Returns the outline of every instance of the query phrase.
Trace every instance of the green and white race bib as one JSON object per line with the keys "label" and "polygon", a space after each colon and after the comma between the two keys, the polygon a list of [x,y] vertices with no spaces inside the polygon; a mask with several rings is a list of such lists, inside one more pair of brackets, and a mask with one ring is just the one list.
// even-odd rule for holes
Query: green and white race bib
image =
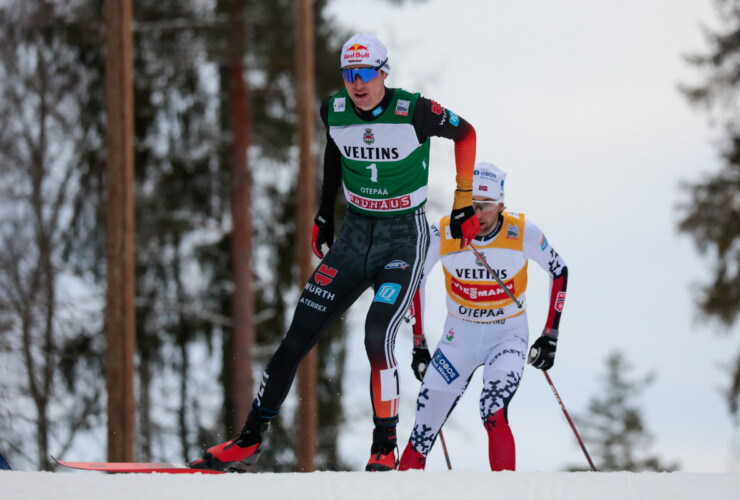
{"label": "green and white race bib", "polygon": [[359,118],[351,108],[351,100],[344,89],[330,99],[328,120],[330,135],[339,148],[342,160],[342,176],[345,195],[352,211],[370,215],[388,216],[413,212],[426,202],[427,192],[430,140],[420,144],[411,121],[419,94],[412,94],[396,88],[388,109],[377,109],[378,117],[374,122],[367,122]]}

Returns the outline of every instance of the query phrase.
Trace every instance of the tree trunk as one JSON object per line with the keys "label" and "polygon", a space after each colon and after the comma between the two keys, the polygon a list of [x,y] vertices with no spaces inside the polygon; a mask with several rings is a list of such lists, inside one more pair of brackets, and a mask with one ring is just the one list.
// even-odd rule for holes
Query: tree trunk
{"label": "tree trunk", "polygon": [[108,415],[108,461],[130,461],[134,460],[135,424],[134,372],[135,332],[134,283],[134,261],[133,130],[133,71],[131,22],[132,18],[131,0],[108,0],[107,5],[108,58],[106,72],[107,108],[108,179],[107,258],[107,318],[108,340],[107,371]]}
{"label": "tree trunk", "polygon": [[[296,67],[297,109],[300,143],[300,165],[298,186],[297,241],[300,269],[299,284],[307,282],[313,269],[310,235],[315,205],[313,146],[314,142],[314,101],[315,93],[314,70],[313,17],[313,0],[296,0],[297,8],[296,23]],[[299,411],[297,465],[298,471],[311,472],[315,470],[315,457],[318,445],[317,436],[318,432],[317,357],[317,349],[313,348],[299,366],[299,394],[300,402]]]}
{"label": "tree trunk", "polygon": [[233,368],[234,414],[231,421],[235,430],[241,429],[252,404],[253,392],[252,354],[255,338],[254,312],[255,307],[252,248],[251,191],[251,177],[248,160],[248,151],[251,139],[251,118],[249,94],[245,79],[246,69],[243,60],[246,42],[245,25],[245,8],[243,0],[233,0],[231,12],[232,48],[228,71],[230,120],[233,141],[232,148],[231,210],[233,223],[231,250],[234,282],[233,309],[234,322],[233,343]]}

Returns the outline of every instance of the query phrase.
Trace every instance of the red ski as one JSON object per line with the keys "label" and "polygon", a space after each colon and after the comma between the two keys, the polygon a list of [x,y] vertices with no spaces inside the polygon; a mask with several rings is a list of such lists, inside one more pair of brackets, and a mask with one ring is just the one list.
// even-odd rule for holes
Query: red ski
{"label": "red ski", "polygon": [[52,456],[56,463],[65,467],[84,470],[109,472],[116,473],[157,473],[180,474],[223,474],[227,472],[204,469],[196,469],[192,468],[186,463],[150,462],[75,462],[58,460]]}

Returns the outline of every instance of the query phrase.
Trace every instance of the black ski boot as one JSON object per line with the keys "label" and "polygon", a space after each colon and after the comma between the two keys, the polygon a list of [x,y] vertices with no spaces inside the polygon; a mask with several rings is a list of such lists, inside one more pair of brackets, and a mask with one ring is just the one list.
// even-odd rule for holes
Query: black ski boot
{"label": "black ski boot", "polygon": [[397,448],[396,429],[397,419],[393,419],[392,423],[386,422],[376,419],[373,435],[373,443],[371,447],[371,456],[365,468],[366,471],[387,471],[396,470],[398,466],[398,461],[396,453]]}

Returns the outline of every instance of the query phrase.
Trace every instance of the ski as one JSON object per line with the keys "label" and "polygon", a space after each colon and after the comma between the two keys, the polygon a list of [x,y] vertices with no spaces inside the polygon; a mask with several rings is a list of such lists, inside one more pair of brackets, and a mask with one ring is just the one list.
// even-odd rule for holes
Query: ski
{"label": "ski", "polygon": [[192,468],[186,463],[152,462],[76,462],[59,460],[52,456],[51,458],[58,464],[65,467],[82,470],[107,472],[116,473],[156,473],[179,474],[224,474],[227,472],[205,469],[196,469]]}

